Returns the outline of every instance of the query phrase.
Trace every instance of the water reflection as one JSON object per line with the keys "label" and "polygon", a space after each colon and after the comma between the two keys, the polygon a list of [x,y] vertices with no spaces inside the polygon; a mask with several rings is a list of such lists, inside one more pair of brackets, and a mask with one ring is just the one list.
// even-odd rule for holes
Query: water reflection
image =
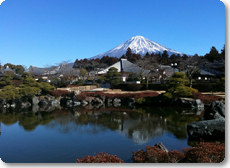
{"label": "water reflection", "polygon": [[71,109],[66,108],[58,109],[54,109],[53,111],[49,112],[40,111],[40,112],[27,111],[23,112],[12,112],[0,113],[0,122],[6,125],[9,125],[17,123],[21,126],[27,131],[31,131],[35,130],[38,125],[43,125],[49,129],[54,129],[64,134],[69,134],[73,133],[77,131],[83,134],[97,134],[108,130],[115,131],[124,136],[130,138],[134,142],[140,144],[146,143],[151,139],[158,137],[162,135],[166,132],[170,132],[178,139],[186,139],[187,137],[186,125],[191,122],[199,120],[202,117],[195,114],[197,113],[189,109],[171,108],[143,107],[132,109],[126,107],[114,108],[102,108],[96,109],[84,107],[75,107]]}

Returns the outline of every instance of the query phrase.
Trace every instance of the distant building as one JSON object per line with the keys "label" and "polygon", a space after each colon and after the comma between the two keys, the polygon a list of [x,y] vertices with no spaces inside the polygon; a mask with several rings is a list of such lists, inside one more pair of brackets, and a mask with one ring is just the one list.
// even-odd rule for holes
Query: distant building
{"label": "distant building", "polygon": [[2,74],[4,74],[8,72],[12,72],[15,73],[15,70],[14,70],[10,68],[9,67],[8,65],[6,68],[2,70]]}
{"label": "distant building", "polygon": [[[135,73],[140,74],[143,69],[138,66],[137,65],[132,63],[126,59],[120,59],[118,62],[101,71],[98,72],[98,75],[102,75],[107,73],[111,67],[114,67],[118,69],[118,73],[119,71],[122,75],[122,80],[125,82],[130,73]],[[147,70],[143,70],[146,72],[144,73],[148,73],[151,71]]]}

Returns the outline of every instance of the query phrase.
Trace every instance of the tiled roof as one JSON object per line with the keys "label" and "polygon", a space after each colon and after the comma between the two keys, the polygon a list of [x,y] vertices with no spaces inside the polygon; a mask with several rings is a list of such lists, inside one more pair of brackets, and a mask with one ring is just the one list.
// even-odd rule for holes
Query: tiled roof
{"label": "tiled roof", "polygon": [[[140,73],[143,69],[136,65],[130,62],[126,59],[121,59],[121,60],[107,68],[103,70],[98,72],[98,74],[103,74],[107,73],[110,68],[113,67],[117,68],[118,70],[118,72],[124,71],[122,72],[136,73]],[[148,71],[150,70],[145,70],[146,73],[150,72]]]}

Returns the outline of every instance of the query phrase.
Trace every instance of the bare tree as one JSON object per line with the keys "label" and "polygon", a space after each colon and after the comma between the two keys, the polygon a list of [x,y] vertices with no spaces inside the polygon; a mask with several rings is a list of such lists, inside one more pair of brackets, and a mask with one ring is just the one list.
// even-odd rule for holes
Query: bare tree
{"label": "bare tree", "polygon": [[156,60],[152,57],[146,57],[142,59],[136,61],[137,67],[138,65],[141,69],[140,68],[139,74],[141,79],[145,79],[146,81],[146,89],[148,89],[148,84],[150,79],[152,75],[151,71],[152,72],[156,72],[156,70],[158,66],[158,64]]}
{"label": "bare tree", "polygon": [[186,74],[189,79],[190,84],[190,88],[192,88],[192,80],[194,76],[195,75],[199,73],[200,73],[200,69],[195,66],[188,66],[186,72]]}

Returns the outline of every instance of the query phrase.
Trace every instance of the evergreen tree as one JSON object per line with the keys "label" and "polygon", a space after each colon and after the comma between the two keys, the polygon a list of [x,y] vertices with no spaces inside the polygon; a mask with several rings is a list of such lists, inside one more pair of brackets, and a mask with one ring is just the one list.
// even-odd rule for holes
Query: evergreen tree
{"label": "evergreen tree", "polygon": [[113,89],[115,85],[121,83],[122,81],[121,77],[121,73],[119,73],[117,68],[113,67],[111,67],[105,76],[106,83],[107,81],[111,86]]}

